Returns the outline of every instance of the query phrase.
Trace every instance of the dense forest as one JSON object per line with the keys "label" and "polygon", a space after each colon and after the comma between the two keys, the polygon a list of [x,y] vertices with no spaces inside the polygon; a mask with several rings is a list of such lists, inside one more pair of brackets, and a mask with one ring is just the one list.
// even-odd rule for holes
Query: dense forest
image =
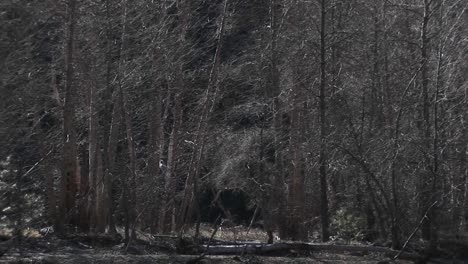
{"label": "dense forest", "polygon": [[25,230],[48,227],[60,236],[78,233],[122,235],[122,241],[131,242],[137,233],[184,235],[191,230],[196,238],[204,224],[229,223],[263,229],[270,243],[277,239],[291,241],[329,240],[387,241],[392,248],[400,250],[409,239],[427,241],[427,248],[436,248],[444,238],[464,236],[468,228],[468,1],[462,0],[155,0],[69,0],[59,1],[1,0],[0,10],[0,230],[14,236],[23,236]]}

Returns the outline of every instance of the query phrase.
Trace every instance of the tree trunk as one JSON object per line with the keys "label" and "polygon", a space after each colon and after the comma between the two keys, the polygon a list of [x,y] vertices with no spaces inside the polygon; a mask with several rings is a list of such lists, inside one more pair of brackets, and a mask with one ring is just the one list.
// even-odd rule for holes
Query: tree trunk
{"label": "tree trunk", "polygon": [[[193,212],[194,202],[197,207],[197,198],[198,192],[197,188],[198,184],[198,178],[206,141],[206,135],[208,124],[208,120],[212,113],[217,100],[219,85],[219,71],[221,59],[220,56],[222,49],[223,40],[225,29],[225,22],[227,14],[228,0],[225,0],[221,19],[221,23],[217,42],[216,51],[213,60],[208,82],[208,86],[205,92],[199,121],[198,121],[194,148],[191,159],[183,197],[181,209],[179,215],[180,220],[178,226],[182,234],[184,227],[189,220]],[[195,210],[199,210],[196,206]]]}
{"label": "tree trunk", "polygon": [[329,240],[329,230],[328,199],[327,190],[328,192],[327,177],[328,158],[327,155],[327,121],[326,117],[327,113],[326,104],[326,52],[326,16],[327,0],[321,0],[321,12],[320,35],[320,61],[321,59],[320,70],[321,74],[320,79],[319,108],[320,118],[320,138],[319,163],[320,185],[320,208],[322,231],[322,240],[325,242]]}
{"label": "tree trunk", "polygon": [[125,240],[127,244],[136,237],[135,229],[136,225],[137,200],[136,193],[136,156],[133,133],[132,120],[130,113],[130,109],[127,100],[128,95],[124,91],[125,62],[127,46],[127,31],[128,1],[124,0],[122,4],[123,11],[121,35],[119,53],[119,57],[117,73],[118,87],[117,96],[116,100],[120,106],[119,107],[121,118],[125,127],[128,155],[128,172],[121,172],[122,186],[121,204],[123,208],[125,217]]}
{"label": "tree trunk", "polygon": [[146,215],[146,221],[150,227],[152,233],[156,232],[158,225],[158,221],[160,209],[163,207],[162,200],[162,194],[158,189],[163,181],[160,181],[160,168],[159,164],[161,159],[161,138],[163,137],[162,133],[163,129],[161,117],[161,89],[158,87],[154,99],[153,106],[151,107],[149,121],[149,134],[148,173],[148,177],[147,179],[149,184],[145,192],[146,193],[145,197],[149,197],[152,201],[151,207],[149,211]]}
{"label": "tree trunk", "polygon": [[107,212],[105,204],[106,204],[105,182],[103,169],[103,160],[102,153],[98,145],[96,156],[97,161],[96,162],[96,171],[95,175],[96,181],[96,196],[95,212],[96,210],[95,217],[95,232],[100,233],[106,232],[105,231],[107,223]]}
{"label": "tree trunk", "polygon": [[128,152],[129,158],[129,178],[127,179],[128,195],[128,205],[129,223],[131,227],[131,240],[135,239],[135,230],[137,213],[138,209],[143,210],[143,208],[138,208],[136,191],[137,193],[136,172],[136,156],[134,139],[133,132],[132,121],[128,107],[128,104],[124,98],[122,88],[121,86],[119,91],[120,95],[120,102],[122,106],[122,111],[123,117],[122,117],[125,122],[127,141]]}
{"label": "tree trunk", "polygon": [[279,98],[280,92],[280,74],[278,68],[278,41],[279,21],[281,10],[282,0],[271,0],[270,5],[270,24],[271,44],[270,55],[269,76],[268,74],[269,81],[270,97],[273,101],[272,113],[273,117],[273,123],[275,154],[274,160],[275,164],[275,167],[273,183],[273,189],[268,191],[273,192],[270,196],[273,198],[268,202],[272,203],[269,207],[277,212],[273,216],[272,222],[270,226],[274,224],[278,227],[280,237],[288,237],[288,228],[286,218],[286,203],[284,171],[282,149],[284,139],[283,132],[282,116],[283,112],[281,108],[281,103]]}
{"label": "tree trunk", "polygon": [[115,172],[115,166],[116,156],[118,144],[118,137],[122,118],[121,107],[117,100],[117,92],[114,92],[113,100],[114,104],[111,121],[108,143],[106,147],[107,153],[107,167],[104,173],[104,179],[106,188],[105,191],[106,206],[108,211],[107,214],[107,219],[109,227],[109,234],[117,234],[115,225],[114,212],[115,208],[113,191],[114,187],[114,178],[117,174]]}
{"label": "tree trunk", "polygon": [[56,230],[63,235],[66,231],[66,225],[73,224],[77,224],[76,210],[75,206],[76,201],[75,197],[78,189],[77,184],[79,175],[76,174],[77,168],[77,158],[76,135],[74,130],[75,106],[75,100],[76,92],[73,86],[74,71],[73,70],[73,59],[74,33],[76,20],[75,18],[76,0],[68,0],[68,15],[69,19],[67,44],[66,51],[66,80],[65,99],[63,115],[63,162],[61,182],[61,202],[58,217]]}
{"label": "tree trunk", "polygon": [[97,172],[97,154],[98,144],[97,135],[98,137],[96,114],[95,115],[96,101],[96,94],[94,84],[90,84],[89,101],[89,120],[88,159],[88,179],[89,185],[87,198],[88,202],[89,222],[91,226],[91,232],[95,232],[95,227],[97,216],[97,210],[96,206],[97,202],[96,196],[97,190],[97,180],[96,176]]}
{"label": "tree trunk", "polygon": [[307,234],[304,223],[304,209],[305,211],[304,200],[305,197],[304,192],[304,169],[302,148],[304,131],[303,128],[303,120],[301,111],[302,103],[299,101],[302,95],[297,86],[293,88],[293,102],[291,116],[290,143],[291,159],[291,164],[289,184],[288,211],[288,215],[289,237],[293,240],[304,240],[307,238]]}
{"label": "tree trunk", "polygon": [[[179,145],[180,131],[182,120],[181,94],[177,91],[174,95],[173,118],[172,130],[170,135],[168,149],[168,157],[167,166],[164,177],[165,179],[165,185],[162,210],[160,217],[160,230],[164,232],[175,231],[176,227],[174,222],[176,210],[176,199],[177,182],[178,178],[175,172],[177,161]],[[180,81],[178,90],[183,90],[183,84],[181,78],[179,78]]]}
{"label": "tree trunk", "polygon": [[[57,196],[56,183],[54,179],[55,165],[52,165],[52,160],[49,158],[44,161],[44,165],[42,171],[45,176],[46,186],[46,197],[47,219],[47,223],[53,225],[57,218]],[[41,151],[41,156],[45,156],[47,153],[46,147],[47,149],[46,140],[47,135],[46,132],[42,133],[41,134]],[[53,94],[58,90],[58,81],[56,76],[55,71],[52,71],[52,81],[51,83]],[[59,98],[58,94],[56,94],[57,98],[56,97],[57,102],[62,102]],[[50,152],[56,152],[53,148]]]}
{"label": "tree trunk", "polygon": [[[468,169],[465,167],[462,174],[463,192],[462,206],[461,219],[462,217],[461,226],[460,230],[468,231]],[[466,147],[465,147],[463,156],[462,160],[463,164],[467,164],[468,160],[467,154],[466,153],[468,152],[468,148]],[[467,134],[465,130],[465,139]],[[467,145],[465,142],[465,146]]]}
{"label": "tree trunk", "polygon": [[105,83],[106,85],[102,101],[104,105],[105,110],[101,116],[101,120],[103,124],[102,129],[102,141],[100,145],[102,149],[103,175],[103,216],[105,219],[105,225],[109,227],[108,232],[111,234],[115,234],[116,232],[113,214],[114,212],[114,198],[112,194],[113,184],[113,178],[112,171],[114,167],[115,154],[117,145],[116,139],[118,132],[118,126],[121,121],[114,120],[120,116],[120,114],[116,109],[119,106],[115,102],[113,95],[114,91],[113,87],[111,83],[112,76],[112,26],[110,4],[110,0],[105,0],[106,24],[106,52],[105,56],[106,62],[106,76]]}
{"label": "tree trunk", "polygon": [[50,165],[48,161],[47,160],[43,170],[44,171],[44,175],[46,175],[46,189],[47,211],[47,215],[48,221],[46,221],[50,224],[53,224],[56,218],[57,205],[56,196],[55,184],[54,177],[54,170],[52,166]]}
{"label": "tree trunk", "polygon": [[[421,26],[421,46],[420,50],[421,54],[421,84],[423,101],[422,104],[422,111],[424,123],[423,128],[422,135],[424,150],[424,169],[421,176],[421,205],[420,212],[424,213],[431,204],[432,174],[433,173],[430,155],[431,151],[431,122],[430,117],[429,86],[429,81],[428,62],[429,58],[428,51],[429,47],[428,26],[431,12],[429,0],[423,0],[424,9],[422,25]],[[427,240],[431,240],[432,226],[434,223],[434,210],[432,210],[424,222],[421,229],[423,239]]]}

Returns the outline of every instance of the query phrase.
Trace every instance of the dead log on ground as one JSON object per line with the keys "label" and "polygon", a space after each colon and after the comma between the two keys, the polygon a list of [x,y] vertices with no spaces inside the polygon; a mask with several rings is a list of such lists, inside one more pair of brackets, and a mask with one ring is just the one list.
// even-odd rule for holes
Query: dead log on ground
{"label": "dead log on ground", "polygon": [[[202,246],[202,250],[206,252],[207,255],[241,255],[245,254],[264,255],[283,256],[292,254],[299,255],[312,252],[320,251],[360,253],[364,255],[371,253],[379,253],[393,259],[399,252],[399,251],[383,247],[362,246],[352,245],[334,245],[322,244],[300,243],[279,243],[273,244],[251,243],[239,244],[235,245],[220,245]],[[401,259],[418,262],[426,259],[425,257],[416,253],[402,252],[399,257]]]}

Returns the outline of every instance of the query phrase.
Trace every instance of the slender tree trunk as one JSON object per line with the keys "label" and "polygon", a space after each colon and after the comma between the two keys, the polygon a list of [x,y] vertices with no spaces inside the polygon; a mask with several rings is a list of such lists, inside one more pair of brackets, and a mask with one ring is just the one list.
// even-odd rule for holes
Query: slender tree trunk
{"label": "slender tree trunk", "polygon": [[322,239],[324,242],[329,240],[330,233],[329,232],[328,198],[327,191],[328,191],[327,176],[328,159],[327,154],[327,121],[326,117],[327,113],[326,104],[326,52],[326,16],[327,0],[321,0],[320,44],[320,73],[321,71],[320,80],[319,107],[320,119],[320,138],[319,163],[320,185],[320,207],[322,231]]}
{"label": "slender tree trunk", "polygon": [[55,186],[54,175],[54,170],[47,160],[46,160],[43,171],[46,178],[46,187],[47,213],[48,223],[53,224],[56,218],[57,205],[56,196]]}
{"label": "slender tree trunk", "polygon": [[163,208],[161,201],[162,196],[159,190],[158,192],[159,184],[163,182],[160,179],[160,170],[159,163],[161,159],[161,141],[163,126],[162,128],[161,111],[161,90],[158,86],[150,112],[149,139],[149,150],[148,157],[149,155],[148,176],[149,188],[145,192],[147,197],[151,197],[152,202],[151,207],[145,219],[149,225],[152,232],[156,232],[158,225],[159,212],[161,208]]}
{"label": "slender tree trunk", "polygon": [[[281,12],[280,8],[282,1],[280,0],[271,0],[270,5],[270,10],[271,50],[270,48],[269,82],[270,96],[273,100],[273,106],[272,110],[273,118],[274,142],[275,150],[275,168],[272,192],[273,192],[270,208],[275,208],[276,213],[274,215],[272,221],[275,223],[268,223],[268,229],[273,229],[272,225],[275,224],[279,230],[280,237],[286,237],[288,232],[286,217],[286,203],[284,171],[282,151],[283,140],[284,140],[282,128],[282,114],[281,103],[279,98],[280,90],[280,74],[278,68],[278,52],[277,48],[278,44],[279,19]],[[266,230],[271,232],[273,230]]]}
{"label": "slender tree trunk", "polygon": [[[433,124],[432,147],[432,164],[430,166],[432,171],[431,176],[431,182],[430,191],[432,199],[429,201],[431,205],[435,202],[439,201],[441,194],[438,189],[442,181],[439,178],[439,147],[440,143],[439,134],[439,93],[441,89],[442,83],[443,47],[443,40],[442,35],[443,25],[444,3],[441,2],[439,6],[438,29],[439,27],[439,40],[437,54],[437,66],[435,88],[433,103]],[[429,213],[432,220],[430,234],[430,249],[436,249],[436,245],[438,238],[437,215],[438,206],[436,205],[432,207]]]}
{"label": "slender tree trunk", "polygon": [[[161,126],[161,137],[159,143],[159,152],[162,158],[167,148],[167,164],[166,168],[161,168],[160,186],[164,186],[161,192],[161,201],[159,214],[158,227],[159,232],[175,231],[175,219],[176,203],[175,199],[177,182],[175,171],[176,160],[178,153],[175,147],[180,145],[174,141],[179,138],[178,135],[182,118],[181,115],[182,113],[179,109],[180,106],[172,108],[174,114],[171,132],[168,139],[164,130],[168,121],[168,119],[171,107],[171,91],[168,84],[165,95],[165,105],[160,126]],[[166,71],[165,78],[166,83],[171,83],[167,72]],[[172,218],[169,221],[168,217]],[[177,100],[181,100],[178,97]]]}
{"label": "slender tree trunk", "polygon": [[122,106],[122,111],[123,117],[122,117],[125,122],[127,141],[129,160],[129,173],[128,186],[129,202],[128,200],[129,205],[128,209],[129,217],[129,223],[132,229],[130,239],[132,240],[135,238],[136,230],[135,231],[137,213],[136,213],[138,208],[136,191],[137,193],[136,172],[136,156],[134,139],[132,121],[128,104],[124,98],[122,87],[120,87],[120,102]]}
{"label": "slender tree trunk", "polygon": [[[186,61],[184,60],[176,67],[176,80],[175,84],[176,88],[173,94],[173,122],[171,134],[169,139],[168,152],[168,164],[165,179],[166,179],[165,192],[165,205],[162,212],[163,230],[167,231],[170,226],[171,231],[180,230],[185,220],[180,212],[186,209],[184,205],[187,201],[183,199],[181,207],[178,207],[176,203],[177,175],[175,174],[176,170],[178,156],[181,123],[183,111],[181,103],[183,93],[185,89],[184,71]],[[186,36],[188,32],[191,13],[191,2],[189,1],[179,2],[179,15],[180,21],[178,27],[179,44],[179,49],[186,50],[187,46],[185,46]],[[188,185],[186,185],[184,195],[187,194]],[[190,166],[189,169],[187,179],[190,178]],[[176,215],[179,215],[176,223]]]}
{"label": "slender tree trunk", "polygon": [[[264,220],[264,227],[268,237],[267,243],[272,245],[273,241],[273,234],[272,211],[272,205],[271,198],[272,190],[267,186],[270,186],[270,180],[266,174],[265,176],[265,149],[264,130],[265,124],[262,124],[260,129],[259,142],[259,152],[257,164],[258,166],[255,167],[256,171],[251,171],[251,177],[254,178],[254,174],[258,172],[258,177],[260,184],[259,188],[260,194],[260,200],[259,204],[261,208],[261,213]],[[283,237],[286,237],[288,231],[284,229],[284,233]],[[264,114],[266,114],[268,110],[264,109]]]}
{"label": "slender tree trunk", "polygon": [[[338,42],[330,46],[331,51],[330,66],[330,105],[335,104],[332,100],[333,96],[338,93],[341,86],[340,76],[341,60],[341,49]],[[337,2],[335,6],[330,9],[330,25],[331,29],[329,30],[333,40],[339,38],[339,32],[343,32],[342,23],[342,11],[343,7],[341,2]],[[329,212],[334,212],[339,207],[340,199],[341,198],[337,195],[341,192],[338,190],[339,172],[330,174],[328,183],[330,192],[328,197],[329,203]],[[329,112],[332,114],[338,113],[339,116],[343,114],[336,112],[336,110],[340,111],[340,108],[336,108],[335,112],[332,113],[333,109]]]}
{"label": "slender tree trunk", "polygon": [[290,145],[291,157],[291,174],[289,182],[288,214],[289,237],[293,240],[304,240],[307,238],[307,234],[304,223],[304,214],[305,210],[304,201],[305,196],[304,191],[304,186],[305,182],[304,173],[303,152],[302,149],[304,129],[302,129],[304,124],[302,109],[302,105],[300,101],[302,95],[299,90],[300,88],[296,86],[293,92],[293,109],[291,113]]}
{"label": "slender tree trunk", "polygon": [[74,130],[75,106],[75,100],[76,92],[73,86],[74,70],[73,72],[74,34],[76,19],[76,0],[68,0],[68,15],[69,19],[67,44],[66,51],[66,78],[65,99],[63,117],[63,164],[61,182],[61,203],[59,211],[56,230],[63,235],[66,231],[65,226],[69,224],[76,224],[76,210],[75,205],[76,201],[75,197],[78,189],[77,184],[78,181],[76,173],[77,169],[77,158],[76,135]]}
{"label": "slender tree trunk", "polygon": [[114,107],[113,108],[108,143],[106,147],[107,153],[107,166],[104,177],[106,189],[105,190],[106,207],[108,208],[107,219],[109,227],[109,233],[113,235],[117,233],[115,225],[114,212],[115,208],[113,191],[114,187],[113,184],[115,176],[115,166],[116,156],[118,144],[118,137],[120,128],[122,113],[121,105],[117,102],[117,92],[115,92],[115,96],[113,96]]}
{"label": "slender tree trunk", "polygon": [[[421,204],[420,213],[424,215],[428,207],[432,204],[431,200],[431,186],[433,169],[429,155],[431,152],[431,126],[430,113],[429,90],[429,82],[428,61],[429,57],[428,52],[429,47],[428,26],[431,12],[429,0],[423,0],[424,7],[423,20],[421,26],[421,46],[420,50],[421,54],[421,75],[422,95],[423,99],[422,106],[423,118],[424,122],[423,129],[423,142],[425,148],[424,159],[425,160],[424,165],[425,167],[421,176]],[[433,215],[434,210],[431,210],[428,217],[424,221],[421,229],[423,238],[427,240],[431,240],[431,231],[435,214]]]}
{"label": "slender tree trunk", "polygon": [[373,51],[373,58],[372,81],[372,89],[371,104],[372,119],[375,120],[370,122],[374,125],[370,127],[371,135],[373,129],[380,130],[384,127],[385,123],[383,108],[384,109],[382,98],[382,84],[381,80],[382,75],[381,68],[381,59],[382,55],[380,45],[381,47],[381,39],[382,23],[379,10],[379,2],[376,2],[374,8],[375,12],[374,17],[374,22]]}
{"label": "slender tree trunk", "polygon": [[382,21],[382,31],[383,29],[382,38],[382,43],[383,69],[382,68],[383,74],[382,86],[383,92],[382,94],[383,98],[383,108],[384,114],[383,118],[387,120],[390,119],[391,113],[391,105],[392,99],[390,85],[390,80],[389,51],[388,30],[386,29],[387,13],[387,5],[388,1],[382,1],[382,12],[380,20]]}
{"label": "slender tree trunk", "polygon": [[401,126],[401,122],[403,115],[404,105],[403,107],[404,100],[406,97],[412,84],[413,84],[422,68],[422,65],[416,72],[411,79],[407,85],[400,99],[397,112],[397,115],[394,122],[393,139],[392,157],[390,167],[391,191],[391,199],[386,199],[387,206],[391,219],[391,230],[392,248],[400,248],[401,245],[399,227],[399,198],[397,190],[398,186],[397,165],[398,165],[400,142]]}
{"label": "slender tree trunk", "polygon": [[[397,227],[397,216],[393,209],[398,203],[398,196],[396,190],[397,177],[395,169],[398,153],[399,144],[398,140],[400,131],[399,130],[400,124],[399,124],[402,111],[402,106],[400,101],[400,108],[394,125],[395,129],[392,136],[392,131],[389,129],[389,137],[393,138],[394,142],[393,147],[394,147],[393,152],[394,158],[392,159],[391,170],[391,195],[393,203],[388,202],[387,206],[390,214],[390,229],[392,244],[393,248],[400,248],[400,242],[399,233]],[[390,71],[389,50],[388,31],[385,25],[387,15],[388,3],[387,1],[382,1],[381,21],[383,21],[382,30],[383,30],[381,46],[382,44],[383,62],[383,79],[382,83],[384,91],[382,95],[384,104],[382,106],[384,110],[384,114],[383,115],[384,119],[391,120],[390,118],[392,113],[392,97],[390,82]],[[387,233],[384,227],[384,221],[380,220],[381,237],[386,237]],[[407,87],[407,90],[413,81],[413,79]],[[401,101],[405,95],[403,95]]]}
{"label": "slender tree trunk", "polygon": [[[468,145],[465,141],[465,147],[462,153],[462,159],[461,161],[463,165],[462,166],[462,180],[463,192],[462,207],[461,218],[462,218],[461,222],[461,226],[460,230],[468,231],[468,170],[464,165],[467,164],[468,160],[468,154],[467,156],[468,149]],[[464,132],[465,137],[466,139],[468,132],[467,134],[466,128]]]}
{"label": "slender tree trunk", "polygon": [[88,160],[89,156],[88,147],[90,147],[83,144],[79,146],[78,151],[78,160],[77,165],[79,168],[79,173],[77,170],[77,175],[80,175],[80,180],[78,184],[77,199],[77,208],[79,216],[79,220],[78,227],[81,232],[86,232],[90,231],[91,223],[89,208],[90,187],[89,178],[89,165]]}
{"label": "slender tree trunk", "polygon": [[[117,74],[118,84],[117,98],[121,115],[121,119],[124,123],[127,141],[128,159],[129,163],[127,168],[129,173],[122,172],[122,192],[121,201],[125,216],[125,239],[126,243],[130,243],[130,241],[134,239],[136,235],[135,231],[136,223],[137,202],[136,191],[136,156],[133,133],[132,121],[129,106],[127,100],[127,96],[124,92],[125,59],[125,52],[127,48],[127,30],[128,2],[127,0],[123,0],[122,6],[123,10],[122,26]],[[126,177],[123,175],[129,175]]]}
{"label": "slender tree trunk", "polygon": [[[164,204],[160,215],[162,223],[159,228],[164,232],[171,231],[175,231],[176,227],[174,222],[176,210],[176,199],[177,182],[178,178],[176,174],[176,169],[179,145],[180,131],[182,120],[181,94],[177,91],[174,95],[173,118],[172,130],[170,135],[168,149],[168,158],[167,167],[165,173],[165,185]],[[180,79],[179,88],[182,89],[182,81]]]}
{"label": "slender tree trunk", "polygon": [[97,218],[97,210],[96,205],[97,201],[96,197],[97,189],[97,180],[96,176],[97,170],[97,150],[98,146],[97,135],[98,137],[96,114],[95,115],[96,101],[96,94],[94,85],[90,83],[89,102],[89,131],[88,140],[89,144],[88,149],[88,177],[89,185],[88,206],[87,204],[90,219],[89,222],[91,226],[91,232],[95,232],[95,226]]}
{"label": "slender tree trunk", "polygon": [[[194,150],[191,158],[188,175],[185,185],[185,189],[179,216],[180,221],[178,225],[182,234],[184,230],[183,226],[187,224],[193,212],[194,204],[197,205],[197,198],[198,192],[197,188],[198,182],[198,178],[206,141],[206,135],[208,124],[208,120],[212,113],[217,100],[217,96],[219,88],[219,81],[218,77],[220,65],[220,57],[225,29],[225,22],[227,14],[228,0],[225,0],[223,10],[216,49],[208,82],[208,86],[205,92],[200,118],[197,125],[197,135],[194,143]],[[194,208],[198,211],[200,209]]]}
{"label": "slender tree trunk", "polygon": [[105,205],[106,201],[104,172],[102,152],[98,145],[97,153],[96,170],[95,176],[96,178],[96,201],[95,208],[96,206],[95,228],[95,232],[100,233],[104,233],[106,228],[107,222],[107,211]]}
{"label": "slender tree trunk", "polygon": [[[162,161],[162,153],[164,142],[164,124],[162,118],[163,90],[163,83],[158,79],[166,66],[164,55],[164,48],[157,44],[152,46],[152,52],[153,66],[149,74],[153,80],[153,86],[154,92],[151,93],[151,106],[149,107],[148,148],[148,168],[146,181],[150,184],[143,191],[145,197],[150,197],[150,201],[148,206],[148,210],[144,211],[143,217],[146,227],[150,228],[151,233],[157,233],[161,220],[161,212],[164,211],[164,190],[161,188],[165,185],[163,177],[165,172],[160,164]],[[158,16],[158,23],[164,29],[166,28],[164,24],[166,20],[166,12],[159,3],[155,3],[152,7]],[[152,34],[153,42],[156,42],[168,35],[157,31]]]}
{"label": "slender tree trunk", "polygon": [[[110,151],[116,151],[112,149],[116,147],[116,142],[111,142],[111,130],[116,126],[114,119],[114,115],[113,88],[111,84],[112,64],[112,42],[111,7],[109,1],[111,0],[106,0],[105,3],[106,27],[106,48],[105,55],[106,63],[105,88],[102,101],[103,101],[105,112],[104,110],[101,116],[102,126],[102,141],[99,145],[102,149],[102,156],[103,176],[102,205],[103,207],[101,211],[103,215],[105,226],[109,228],[108,232],[115,235],[116,231],[113,217],[114,205],[113,207],[114,200],[112,196],[112,187],[113,177],[112,177],[113,161],[109,160],[115,158],[115,152],[111,154]],[[112,139],[115,140],[115,136]],[[113,144],[111,148],[110,144]]]}
{"label": "slender tree trunk", "polygon": [[[56,183],[54,179],[54,167],[51,163],[50,157],[44,161],[43,173],[46,178],[46,199],[47,217],[48,223],[53,225],[57,218],[57,197],[56,186],[55,188]],[[52,81],[51,85],[52,87],[52,91],[58,91],[58,81],[56,77],[55,71],[52,71],[51,75],[52,77]],[[41,155],[45,156],[47,152],[46,150],[47,144],[43,143],[41,145]],[[41,133],[41,142],[47,142],[46,141],[46,133]],[[57,93],[57,102],[61,102]],[[55,151],[54,149],[50,151]]]}

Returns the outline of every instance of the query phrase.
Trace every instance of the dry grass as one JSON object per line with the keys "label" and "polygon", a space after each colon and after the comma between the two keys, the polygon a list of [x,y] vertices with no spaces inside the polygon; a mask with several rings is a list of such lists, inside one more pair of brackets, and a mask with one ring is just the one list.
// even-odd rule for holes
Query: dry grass
{"label": "dry grass", "polygon": [[[34,238],[38,238],[42,237],[42,236],[38,230],[31,228],[27,228],[23,230],[22,231],[22,235],[23,237]],[[0,236],[3,237],[12,237],[14,232],[15,231],[11,228],[1,228],[0,231]]]}

